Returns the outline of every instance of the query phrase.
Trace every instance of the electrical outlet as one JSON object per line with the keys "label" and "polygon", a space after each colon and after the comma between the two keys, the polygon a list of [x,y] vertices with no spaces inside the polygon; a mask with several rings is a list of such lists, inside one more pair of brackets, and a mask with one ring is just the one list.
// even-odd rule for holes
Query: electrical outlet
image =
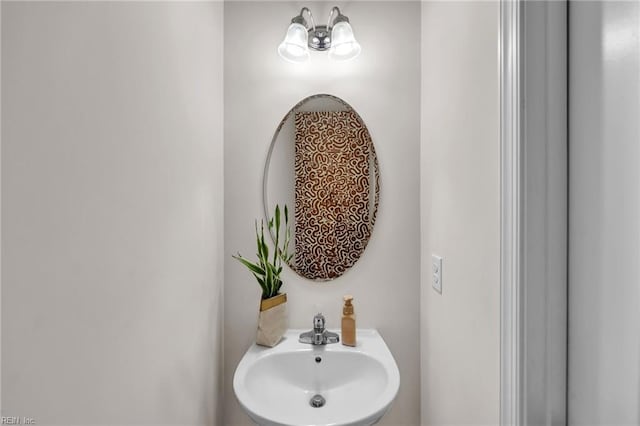
{"label": "electrical outlet", "polygon": [[438,293],[442,294],[442,257],[436,255],[432,255],[432,286]]}

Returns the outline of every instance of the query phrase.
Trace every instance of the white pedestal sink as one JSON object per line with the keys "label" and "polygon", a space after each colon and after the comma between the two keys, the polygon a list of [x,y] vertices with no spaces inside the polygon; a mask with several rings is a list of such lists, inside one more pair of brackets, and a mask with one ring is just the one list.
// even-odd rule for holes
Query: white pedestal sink
{"label": "white pedestal sink", "polygon": [[357,330],[357,347],[348,347],[340,343],[317,346],[297,342],[299,334],[307,330],[288,330],[283,340],[275,348],[267,348],[253,344],[244,355],[235,372],[233,384],[235,393],[242,407],[257,424],[265,426],[312,426],[370,425],[375,423],[386,413],[397,394],[400,382],[398,369],[394,359],[383,339],[376,330]]}

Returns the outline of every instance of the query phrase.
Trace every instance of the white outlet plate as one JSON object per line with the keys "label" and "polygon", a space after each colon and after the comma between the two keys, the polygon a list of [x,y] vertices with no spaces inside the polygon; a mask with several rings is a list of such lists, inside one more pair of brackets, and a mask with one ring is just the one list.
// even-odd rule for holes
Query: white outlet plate
{"label": "white outlet plate", "polygon": [[432,255],[432,266],[431,270],[432,274],[432,286],[438,293],[442,294],[442,257],[436,255]]}

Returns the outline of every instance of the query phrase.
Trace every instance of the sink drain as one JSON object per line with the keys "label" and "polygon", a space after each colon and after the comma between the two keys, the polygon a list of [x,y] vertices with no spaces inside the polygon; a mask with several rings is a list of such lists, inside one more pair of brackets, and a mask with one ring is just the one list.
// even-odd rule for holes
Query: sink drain
{"label": "sink drain", "polygon": [[311,398],[309,402],[312,407],[317,408],[324,406],[326,402],[325,398],[319,394],[316,394]]}

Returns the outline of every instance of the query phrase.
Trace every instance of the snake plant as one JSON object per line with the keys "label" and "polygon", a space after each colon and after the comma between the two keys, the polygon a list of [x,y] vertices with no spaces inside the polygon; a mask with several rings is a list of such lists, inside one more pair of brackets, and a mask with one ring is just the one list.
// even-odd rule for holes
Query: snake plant
{"label": "snake plant", "polygon": [[279,292],[282,285],[282,281],[280,275],[283,269],[282,262],[288,263],[294,255],[288,253],[288,248],[291,236],[291,231],[289,225],[288,207],[284,205],[284,234],[281,241],[280,229],[281,227],[281,213],[279,205],[276,205],[274,216],[268,221],[268,226],[275,243],[275,247],[272,252],[272,256],[270,257],[269,245],[265,242],[264,231],[264,222],[260,219],[260,227],[258,227],[258,220],[255,221],[255,226],[258,262],[253,262],[248,260],[239,253],[233,257],[249,269],[257,280],[262,290],[262,299],[267,299],[276,296]]}

